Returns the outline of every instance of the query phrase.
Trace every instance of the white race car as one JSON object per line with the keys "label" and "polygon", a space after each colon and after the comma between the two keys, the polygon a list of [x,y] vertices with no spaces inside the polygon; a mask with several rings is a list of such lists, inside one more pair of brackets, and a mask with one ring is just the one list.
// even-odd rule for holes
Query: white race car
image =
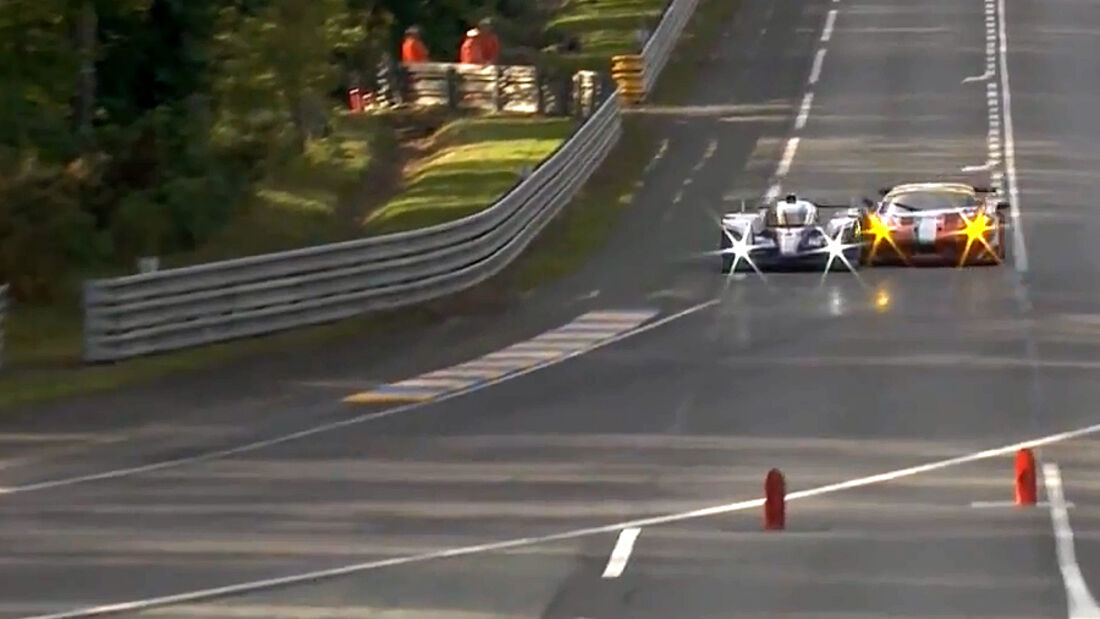
{"label": "white race car", "polygon": [[840,205],[825,205],[799,199],[792,194],[772,205],[759,208],[756,212],[739,212],[727,213],[722,217],[721,256],[721,272],[728,273],[735,268],[739,271],[751,270],[753,264],[761,270],[846,269],[859,267],[863,248],[862,222],[864,218],[863,209]]}

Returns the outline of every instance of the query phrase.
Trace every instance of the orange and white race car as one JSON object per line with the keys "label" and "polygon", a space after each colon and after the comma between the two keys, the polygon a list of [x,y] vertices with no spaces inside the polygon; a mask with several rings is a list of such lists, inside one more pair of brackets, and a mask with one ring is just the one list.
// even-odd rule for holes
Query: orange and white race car
{"label": "orange and white race car", "polygon": [[952,264],[960,266],[1002,264],[1006,254],[1006,217],[1004,211],[1009,207],[1008,203],[998,200],[993,190],[960,183],[928,182],[900,184],[880,191],[882,198],[876,203],[867,199],[862,230],[866,238],[862,262],[868,265],[889,265]]}

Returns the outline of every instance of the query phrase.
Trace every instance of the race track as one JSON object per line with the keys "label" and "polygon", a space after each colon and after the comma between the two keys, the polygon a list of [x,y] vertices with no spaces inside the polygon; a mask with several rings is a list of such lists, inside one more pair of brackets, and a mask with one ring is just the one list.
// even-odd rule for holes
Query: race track
{"label": "race track", "polygon": [[[335,578],[146,610],[149,617],[236,617],[502,619],[933,617],[1083,619],[1097,608],[1087,587],[1100,588],[1100,454],[1095,447],[1100,401],[1100,226],[1092,200],[1100,186],[1100,81],[1093,79],[1100,6],[1081,0],[989,0],[744,0],[684,107],[647,106],[636,112],[663,146],[617,236],[582,272],[532,298],[528,313],[416,372],[478,356],[568,321],[580,309],[650,309],[679,317],[556,365],[470,393],[317,433],[204,458],[203,453],[384,409],[340,404],[336,391],[274,403],[246,417],[210,410],[195,419],[234,426],[230,433],[100,445],[1,470],[0,617],[29,617],[360,564],[364,569]],[[709,216],[780,190],[832,202],[861,197],[891,183],[940,178],[999,183],[1017,198],[1022,222],[1005,266],[967,269],[865,269],[857,274],[780,274],[724,279],[717,270],[718,229]],[[1012,509],[1012,453],[1016,443],[1084,428],[1088,430],[1042,447],[1041,506]],[[784,471],[790,491],[811,491],[788,504],[788,530],[764,533],[758,505],[728,505],[760,498],[764,474],[774,466]],[[665,515],[676,517],[619,530],[615,523]],[[999,446],[1004,452],[960,462],[949,460]],[[721,513],[692,515],[692,510],[722,505]],[[558,303],[592,291],[584,304]],[[141,469],[177,457],[178,465]],[[856,479],[856,488],[829,488]]]}

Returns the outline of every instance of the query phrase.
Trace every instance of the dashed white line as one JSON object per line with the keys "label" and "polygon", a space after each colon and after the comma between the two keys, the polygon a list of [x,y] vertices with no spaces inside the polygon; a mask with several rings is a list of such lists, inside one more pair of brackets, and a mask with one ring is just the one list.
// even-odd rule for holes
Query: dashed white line
{"label": "dashed white line", "polygon": [[780,162],[776,172],[776,177],[783,177],[788,173],[791,166],[800,141],[800,137],[793,137],[788,141]]}
{"label": "dashed white line", "polygon": [[[978,509],[1014,508],[1018,507],[1014,501],[975,501],[970,504],[970,507]],[[1040,501],[1036,503],[1036,507],[1049,507],[1051,503]],[[1072,503],[1065,503],[1066,508],[1072,508],[1076,506]]]}
{"label": "dashed white line", "polygon": [[809,84],[816,84],[820,77],[824,59],[826,52],[826,48],[821,48],[816,53],[809,79]]}
{"label": "dashed white line", "polygon": [[803,98],[797,118],[796,117],[795,129],[800,130],[804,128],[808,120],[812,105],[814,95],[812,91],[806,93]]}
{"label": "dashed white line", "polygon": [[693,167],[693,172],[697,172],[713,157],[717,150],[718,145],[717,140],[712,138],[710,139],[706,148],[701,158]]}
{"label": "dashed white line", "polygon": [[1055,537],[1056,551],[1059,568],[1063,578],[1069,610],[1069,619],[1100,619],[1100,607],[1092,596],[1081,572],[1075,556],[1074,540],[1066,506],[1060,470],[1057,464],[1047,462],[1042,468],[1045,485],[1050,505],[1050,513]]}
{"label": "dashed white line", "polygon": [[641,528],[628,528],[621,532],[610,556],[602,578],[618,578],[624,571],[634,546],[635,542],[641,531]]}
{"label": "dashed white line", "polygon": [[[775,172],[775,178],[782,178],[788,173],[796,153],[799,142],[799,137],[792,137],[787,142],[784,152]],[[801,130],[806,126],[812,108],[813,94],[812,90],[805,93],[795,123],[795,131]],[[807,83],[812,86],[819,81],[827,48],[821,47],[816,52]],[[831,39],[838,13],[838,9],[831,9],[827,14],[820,41],[825,42]],[[777,199],[781,191],[781,184],[777,181],[772,181],[764,195],[764,201],[770,201]],[[837,4],[839,0],[832,0]]]}
{"label": "dashed white line", "polygon": [[837,9],[831,9],[828,13],[823,31],[820,40],[822,42],[827,42],[831,39],[838,11]]}
{"label": "dashed white line", "polygon": [[651,172],[664,157],[667,152],[669,145],[669,139],[665,138],[661,142],[657,151],[644,170],[645,174]]}
{"label": "dashed white line", "polygon": [[[760,508],[764,503],[763,497],[661,516],[652,517],[541,536],[522,538],[401,556],[269,579],[188,592],[30,617],[23,619],[74,619],[169,606],[182,603],[200,601],[306,583],[388,567],[420,563],[434,560],[487,553],[621,531],[628,528],[638,528],[691,520]],[[792,501],[835,493],[844,490],[868,486],[1011,454],[1023,448],[1036,448],[1100,433],[1100,423],[1081,428],[907,468],[789,493],[786,498]],[[705,306],[715,305],[714,300]]]}
{"label": "dashed white line", "polygon": [[[673,198],[670,206],[677,206],[683,201],[685,190],[694,184],[694,177],[712,158],[717,151],[718,143],[716,139],[712,138],[709,141],[700,159],[694,164],[690,173],[682,179],[680,188],[678,189]],[[666,222],[675,214],[675,210],[671,208],[667,208],[662,215],[661,221]]]}

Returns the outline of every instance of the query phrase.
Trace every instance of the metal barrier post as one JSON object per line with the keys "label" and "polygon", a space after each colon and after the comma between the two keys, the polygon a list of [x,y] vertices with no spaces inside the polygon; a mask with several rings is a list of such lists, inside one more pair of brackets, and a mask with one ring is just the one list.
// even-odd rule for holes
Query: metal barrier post
{"label": "metal barrier post", "polygon": [[0,287],[0,368],[2,368],[4,360],[5,326],[5,320],[8,308],[8,295],[9,285],[5,284]]}

